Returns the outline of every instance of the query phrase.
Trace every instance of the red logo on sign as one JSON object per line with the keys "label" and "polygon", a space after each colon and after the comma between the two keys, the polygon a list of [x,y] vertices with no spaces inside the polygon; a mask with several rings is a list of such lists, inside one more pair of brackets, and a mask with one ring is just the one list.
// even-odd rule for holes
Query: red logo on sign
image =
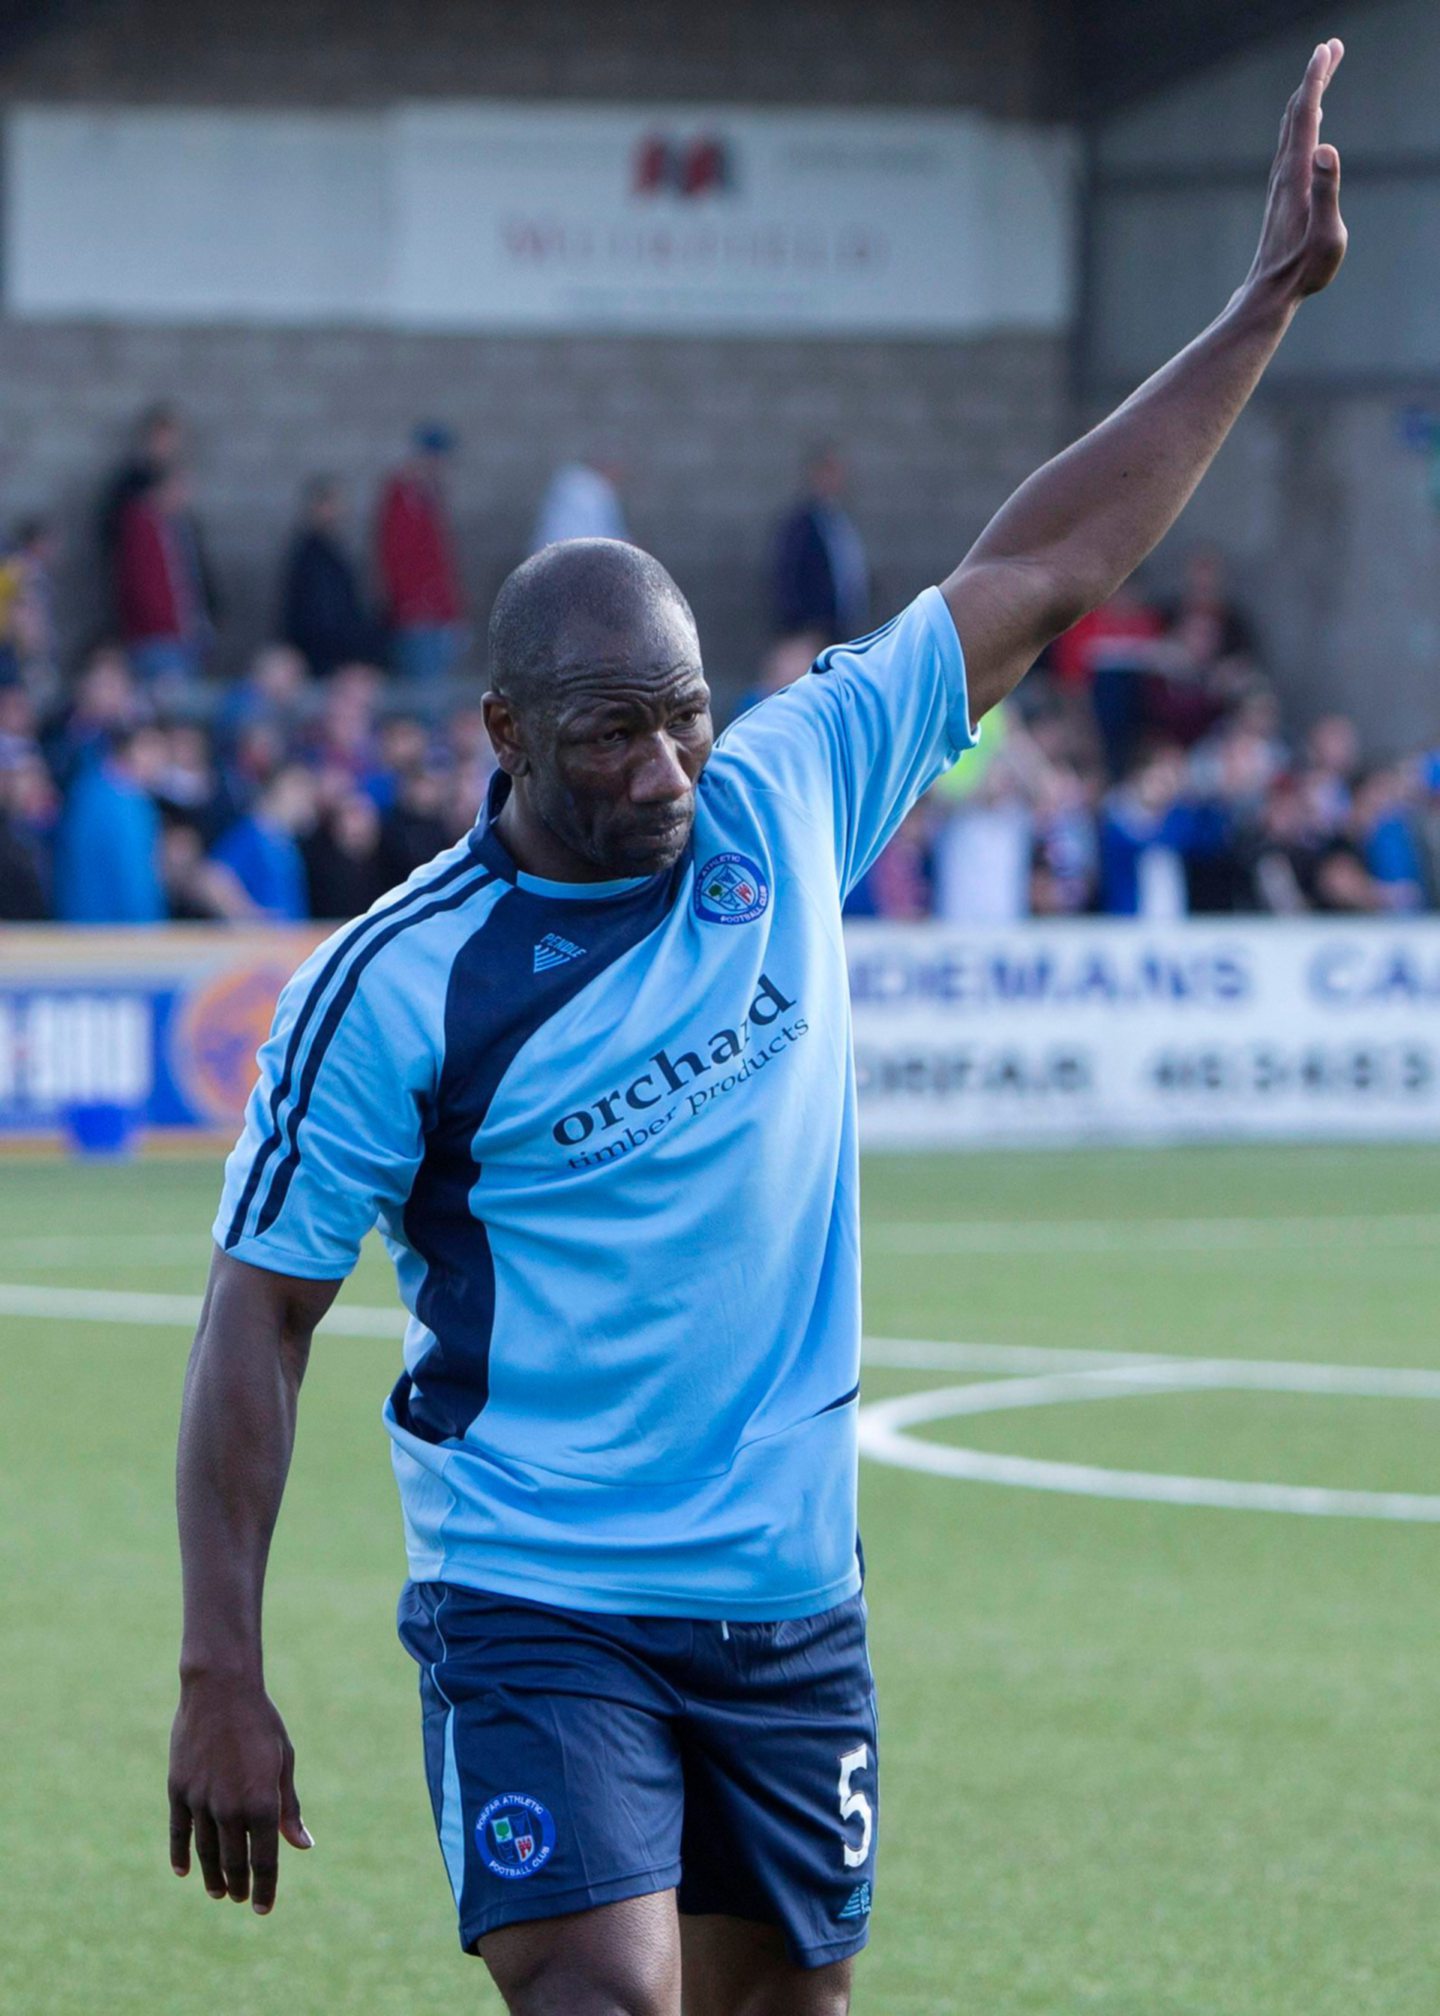
{"label": "red logo on sign", "polygon": [[688,200],[732,191],[735,185],[734,159],[728,143],[716,135],[701,135],[684,142],[664,133],[653,133],[641,141],[635,153],[632,177],[632,193],[642,196],[671,194]]}

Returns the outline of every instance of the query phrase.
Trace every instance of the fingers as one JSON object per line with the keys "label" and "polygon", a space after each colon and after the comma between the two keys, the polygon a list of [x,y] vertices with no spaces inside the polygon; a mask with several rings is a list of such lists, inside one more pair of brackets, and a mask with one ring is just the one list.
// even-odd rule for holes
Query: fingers
{"label": "fingers", "polygon": [[200,1810],[193,1813],[195,1852],[200,1865],[206,1891],[209,1896],[216,1899],[223,1899],[227,1893],[226,1881],[222,1872],[218,1832],[214,1820],[208,1811]]}
{"label": "fingers", "polygon": [[172,1793],[170,1797],[170,1826],[169,1831],[171,1864],[175,1874],[180,1877],[186,1876],[190,1868],[190,1845],[192,1826],[190,1811],[184,1800]]}
{"label": "fingers", "polygon": [[280,1783],[280,1831],[288,1843],[297,1849],[306,1850],[313,1846],[313,1839],[303,1822],[299,1798],[294,1781],[294,1750],[287,1742],[283,1755]]}
{"label": "fingers", "polygon": [[1308,65],[1299,93],[1301,108],[1307,122],[1312,120],[1317,133],[1321,117],[1321,101],[1344,55],[1344,46],[1339,38],[1332,38],[1327,42],[1317,45]]}
{"label": "fingers", "polygon": [[266,1916],[274,1907],[278,1883],[281,1828],[294,1846],[307,1848],[314,1845],[300,1818],[292,1784],[289,1789],[290,1811],[277,1825],[277,1818],[218,1822],[204,1809],[192,1814],[179,1798],[172,1799],[170,1834],[172,1868],[182,1877],[189,1872],[191,1834],[207,1892],[213,1899],[242,1903],[250,1899],[257,1914]]}
{"label": "fingers", "polygon": [[266,1915],[273,1908],[278,1878],[279,1830],[274,1820],[268,1820],[252,1827],[250,1831],[250,1863],[253,1876],[253,1909],[259,1915]]}
{"label": "fingers", "polygon": [[249,1847],[247,1826],[243,1820],[226,1820],[220,1822],[218,1827],[221,1867],[226,1891],[231,1901],[242,1903],[248,1900],[250,1885]]}
{"label": "fingers", "polygon": [[1345,256],[1348,235],[1340,210],[1341,165],[1338,150],[1327,144],[1316,148],[1313,164],[1310,227],[1313,262],[1310,291],[1318,291],[1332,281]]}

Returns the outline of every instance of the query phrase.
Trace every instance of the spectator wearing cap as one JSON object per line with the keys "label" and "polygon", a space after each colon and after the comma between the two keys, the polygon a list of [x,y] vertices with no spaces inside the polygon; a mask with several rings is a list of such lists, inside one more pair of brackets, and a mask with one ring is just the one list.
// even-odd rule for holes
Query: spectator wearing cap
{"label": "spectator wearing cap", "polygon": [[376,626],[365,608],[356,565],[344,542],[345,500],[343,488],[334,477],[317,476],[306,487],[301,522],[294,535],[285,561],[281,592],[281,636],[304,657],[311,673],[323,678],[345,663],[378,660],[382,650]]}
{"label": "spectator wearing cap", "polygon": [[444,470],[456,443],[449,430],[431,423],[416,430],[411,454],[387,481],[382,492],[377,521],[377,569],[382,588],[393,668],[401,677],[425,681],[443,679],[453,671],[463,642],[463,603],[444,489]]}

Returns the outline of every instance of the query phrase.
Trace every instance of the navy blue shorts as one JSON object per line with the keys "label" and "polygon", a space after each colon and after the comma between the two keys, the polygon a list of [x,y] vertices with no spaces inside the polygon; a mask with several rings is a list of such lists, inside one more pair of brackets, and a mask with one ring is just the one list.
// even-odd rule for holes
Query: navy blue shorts
{"label": "navy blue shorts", "polygon": [[399,1603],[400,1638],[419,1665],[427,1776],[465,1950],[502,1925],[570,1913],[673,1888],[684,1913],[718,1913],[779,1926],[795,1963],[812,1968],[846,1957],[865,1945],[872,1894],[878,1815],[876,1719],[862,1596],[808,1619],[740,1624],[568,1611],[438,1583],[409,1583]]}

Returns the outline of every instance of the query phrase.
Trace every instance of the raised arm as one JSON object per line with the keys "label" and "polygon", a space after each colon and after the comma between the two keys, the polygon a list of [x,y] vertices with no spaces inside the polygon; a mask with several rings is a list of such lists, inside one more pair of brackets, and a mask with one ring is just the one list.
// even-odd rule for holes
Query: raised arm
{"label": "raised arm", "polygon": [[1257,253],[1245,281],[1217,320],[1128,399],[1113,415],[1031,477],[1002,508],[943,588],[965,650],[973,715],[977,719],[1015,686],[1047,643],[1115,591],[1172,526],[1255,388],[1302,299],[1329,285],[1344,258],[1346,234],[1339,207],[1339,157],[1332,145],[1317,146],[1323,94],[1344,52],[1334,38],[1317,47],[1282,122]]}
{"label": "raised arm", "polygon": [[169,1783],[171,1864],[182,1877],[189,1870],[191,1834],[208,1894],[268,1912],[274,1903],[280,1835],[297,1848],[310,1847],[294,1785],[293,1752],[283,1723],[264,1687],[260,1615],[266,1564],[293,1448],[297,1404],[313,1331],[338,1291],[338,1282],[299,1279],[263,1271],[216,1252],[186,1380],[178,1457],[178,1500],[184,1591],[180,1702],[172,1733]]}

